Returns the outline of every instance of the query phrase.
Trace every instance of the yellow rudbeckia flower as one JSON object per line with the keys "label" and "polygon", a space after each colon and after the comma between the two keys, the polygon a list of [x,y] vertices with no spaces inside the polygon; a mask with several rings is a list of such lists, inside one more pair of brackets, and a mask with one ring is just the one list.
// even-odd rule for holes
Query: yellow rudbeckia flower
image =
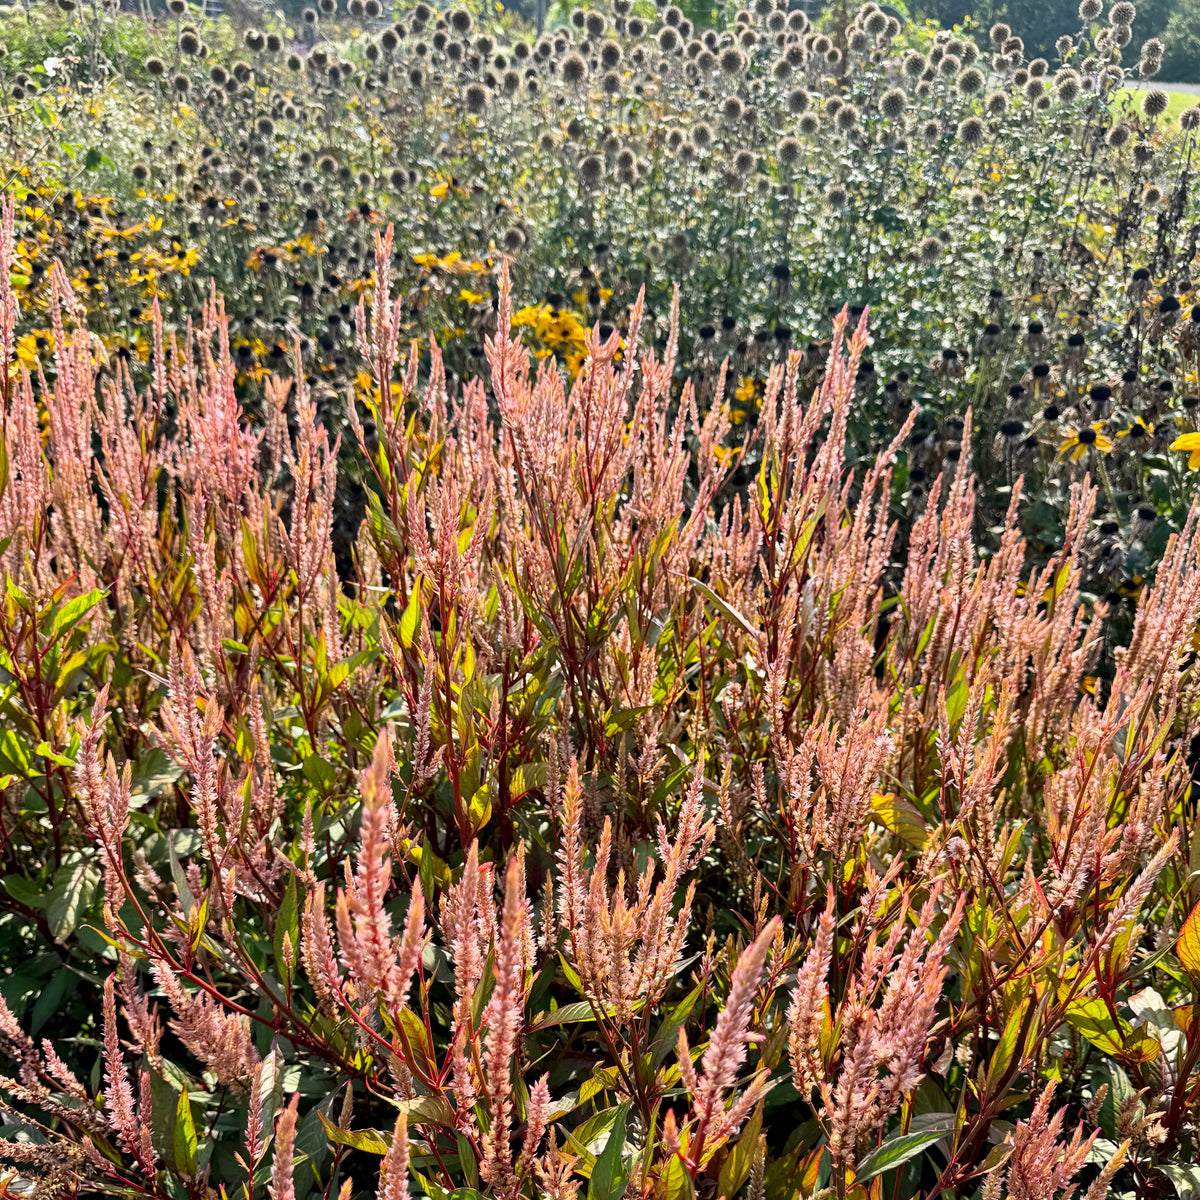
{"label": "yellow rudbeckia flower", "polygon": [[1170,450],[1183,450],[1189,452],[1188,468],[1192,470],[1200,469],[1200,432],[1182,434],[1171,445]]}
{"label": "yellow rudbeckia flower", "polygon": [[1109,453],[1113,448],[1114,442],[1101,432],[1104,423],[1098,422],[1093,425],[1084,427],[1072,433],[1061,443],[1059,453],[1061,458],[1068,458],[1072,461],[1080,461],[1090,449],[1094,448],[1103,453]]}

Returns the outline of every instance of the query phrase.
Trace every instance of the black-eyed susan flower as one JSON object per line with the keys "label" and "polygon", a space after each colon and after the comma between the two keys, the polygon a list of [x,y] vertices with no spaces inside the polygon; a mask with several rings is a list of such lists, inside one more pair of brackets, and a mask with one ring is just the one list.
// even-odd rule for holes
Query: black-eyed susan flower
{"label": "black-eyed susan flower", "polygon": [[1069,433],[1060,445],[1059,454],[1060,458],[1079,461],[1093,448],[1103,453],[1109,453],[1114,447],[1112,439],[1102,432],[1104,423],[1098,422],[1090,426],[1085,426],[1076,431]]}
{"label": "black-eyed susan flower", "polygon": [[1200,469],[1200,432],[1184,433],[1171,444],[1170,449],[1189,452],[1188,469],[1193,470]]}

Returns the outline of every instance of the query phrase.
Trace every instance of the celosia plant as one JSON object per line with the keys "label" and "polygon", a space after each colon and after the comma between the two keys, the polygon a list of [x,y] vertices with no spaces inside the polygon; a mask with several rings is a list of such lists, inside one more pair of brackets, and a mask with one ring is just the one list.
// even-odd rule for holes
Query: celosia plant
{"label": "celosia plant", "polygon": [[[993,552],[981,554],[968,422],[897,563],[894,470],[916,415],[868,462],[846,459],[867,323],[838,316],[819,386],[805,387],[799,351],[769,369],[755,431],[734,431],[723,376],[702,409],[691,381],[675,393],[676,317],[661,353],[643,343],[640,298],[621,333],[589,330],[577,377],[533,359],[514,334],[506,269],[484,375],[454,385],[434,344],[402,358],[390,230],[376,239],[373,288],[360,299],[354,328],[370,382],[348,399],[354,447],[329,434],[301,370],[270,376],[257,420],[241,411],[224,307],[214,295],[183,336],[168,334],[155,304],[146,383],[97,348],[62,270],[52,272],[53,376],[18,360],[12,202],[0,238],[0,349],[12,366],[3,378],[3,834],[11,903],[8,960],[48,944],[85,1003],[50,1015],[18,988],[1,1007],[9,1194],[373,1196],[654,1198],[865,1196],[1152,1194],[1184,1182],[1197,1150],[1200,1028],[1192,1018],[1200,929],[1183,923],[1197,895],[1187,747],[1197,732],[1193,640],[1200,615],[1200,554],[1194,510],[1141,594],[1126,645],[1082,588],[1097,492],[1087,477],[1074,485],[1064,538],[1034,565],[1016,523],[1020,480]],[[360,526],[341,570],[332,543],[339,451],[360,463]]]}

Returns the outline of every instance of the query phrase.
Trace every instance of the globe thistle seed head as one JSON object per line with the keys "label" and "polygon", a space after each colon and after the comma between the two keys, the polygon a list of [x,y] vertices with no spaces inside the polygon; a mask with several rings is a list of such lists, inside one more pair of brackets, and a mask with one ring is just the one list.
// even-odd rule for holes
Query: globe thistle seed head
{"label": "globe thistle seed head", "polygon": [[604,162],[598,155],[592,154],[586,156],[580,161],[578,169],[581,180],[586,186],[596,186],[604,177]]}
{"label": "globe thistle seed head", "polygon": [[184,55],[195,56],[199,54],[201,42],[198,33],[192,29],[185,29],[180,34],[178,40],[179,49]]}
{"label": "globe thistle seed head", "polygon": [[846,189],[838,184],[833,184],[826,190],[825,197],[826,203],[832,211],[839,212],[845,208],[848,202],[848,195]]}
{"label": "globe thistle seed head", "polygon": [[736,76],[745,70],[746,56],[735,46],[728,46],[721,52],[720,61],[721,71],[730,76]]}
{"label": "globe thistle seed head", "polygon": [[1056,91],[1060,101],[1066,104],[1071,104],[1076,100],[1081,91],[1081,85],[1079,77],[1073,73],[1067,74],[1060,74],[1056,81]]}
{"label": "globe thistle seed head", "polygon": [[1103,10],[1102,0],[1081,0],[1078,9],[1078,15],[1081,21],[1088,23],[1095,21],[1099,18]]}
{"label": "globe thistle seed head", "polygon": [[598,12],[589,12],[586,17],[584,27],[589,37],[596,38],[603,37],[607,29],[607,21],[603,14]]}
{"label": "globe thistle seed head", "polygon": [[563,59],[561,66],[561,75],[565,83],[573,86],[579,84],[586,79],[588,72],[587,64],[583,56],[576,52],[572,52]]}
{"label": "globe thistle seed head", "polygon": [[913,80],[919,79],[926,69],[928,64],[924,56],[919,52],[914,50],[909,52],[905,57],[903,64],[903,70],[906,77]]}
{"label": "globe thistle seed head", "polygon": [[957,133],[959,143],[965,150],[973,150],[982,145],[985,139],[985,127],[983,121],[978,116],[969,116],[959,123]]}
{"label": "globe thistle seed head", "polygon": [[819,129],[820,125],[818,117],[813,112],[809,112],[802,115],[798,123],[798,129],[801,134],[807,137],[815,135]]}
{"label": "globe thistle seed head", "polygon": [[906,110],[908,98],[903,89],[897,87],[890,89],[883,94],[880,101],[880,111],[883,117],[890,122],[894,122],[902,118]]}
{"label": "globe thistle seed head", "polygon": [[173,90],[180,94],[186,94],[190,89],[191,84],[189,78],[182,73],[178,73],[174,77],[172,84]]}
{"label": "globe thistle seed head", "polygon": [[1122,124],[1118,124],[1111,129],[1106,136],[1105,141],[1106,145],[1113,149],[1118,149],[1124,146],[1128,142],[1130,135],[1130,131],[1128,127]]}
{"label": "globe thistle seed head", "polygon": [[780,163],[791,168],[800,159],[802,151],[802,145],[796,137],[787,136],[780,140],[776,148],[776,156]]}
{"label": "globe thistle seed head", "polygon": [[1132,39],[1132,28],[1128,25],[1113,25],[1108,32],[1112,44],[1122,49],[1129,44]]}
{"label": "globe thistle seed head", "polygon": [[160,58],[156,56],[150,56],[145,60],[144,65],[145,69],[150,76],[156,78],[160,77],[165,73],[166,67],[164,61]]}
{"label": "globe thistle seed head", "polygon": [[799,116],[809,109],[810,99],[808,92],[802,87],[790,89],[785,99],[785,104],[790,114]]}
{"label": "globe thistle seed head", "polygon": [[1110,8],[1109,19],[1111,24],[1131,25],[1136,17],[1136,6],[1129,0],[1119,0]]}
{"label": "globe thistle seed head", "polygon": [[922,135],[923,139],[926,143],[931,144],[938,142],[942,135],[941,124],[935,119],[931,119],[926,121],[922,129]]}
{"label": "globe thistle seed head", "polygon": [[1183,111],[1180,116],[1180,125],[1182,129],[1188,132],[1192,132],[1200,128],[1200,105],[1193,105]]}
{"label": "globe thistle seed head", "polygon": [[842,134],[849,134],[859,126],[859,115],[857,109],[851,104],[844,104],[835,115],[835,126]]}
{"label": "globe thistle seed head", "polygon": [[658,33],[657,44],[660,51],[665,54],[674,54],[679,48],[680,44],[677,30],[668,25],[663,27]]}
{"label": "globe thistle seed head", "polygon": [[1142,102],[1142,110],[1144,115],[1152,119],[1159,117],[1166,111],[1169,105],[1169,96],[1163,89],[1153,89],[1146,92]]}
{"label": "globe thistle seed head", "polygon": [[711,126],[706,122],[701,121],[694,126],[691,132],[691,143],[701,151],[712,145],[714,135]]}
{"label": "globe thistle seed head", "polygon": [[347,11],[350,16],[356,19],[360,19],[364,16],[365,10],[365,6],[363,0],[349,0],[347,7]]}
{"label": "globe thistle seed head", "polygon": [[985,78],[982,71],[975,67],[966,67],[957,77],[956,84],[958,91],[965,96],[975,95],[982,90],[985,84]]}
{"label": "globe thistle seed head", "polygon": [[1012,35],[1011,27],[1005,23],[999,22],[992,25],[989,34],[991,43],[998,48],[1004,46],[1008,42]]}
{"label": "globe thistle seed head", "polygon": [[1147,167],[1155,160],[1155,150],[1148,142],[1138,142],[1133,149],[1133,155],[1135,163],[1138,167],[1143,168]]}
{"label": "globe thistle seed head", "polygon": [[743,113],[743,105],[740,99],[735,96],[728,96],[723,103],[722,108],[722,116],[728,122],[733,123],[741,120]]}
{"label": "globe thistle seed head", "polygon": [[752,152],[746,149],[741,149],[734,155],[733,166],[736,173],[743,178],[749,176],[756,166],[756,157]]}

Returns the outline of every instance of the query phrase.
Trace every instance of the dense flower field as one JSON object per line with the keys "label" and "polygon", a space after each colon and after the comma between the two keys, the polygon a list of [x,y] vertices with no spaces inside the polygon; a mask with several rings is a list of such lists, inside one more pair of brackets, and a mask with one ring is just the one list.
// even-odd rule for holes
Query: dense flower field
{"label": "dense flower field", "polygon": [[[534,34],[503,14],[324,0],[295,31],[197,22],[181,0],[155,19],[60,3],[0,20],[6,189],[0,219],[0,915],[0,1196],[623,1200],[1195,1197],[1200,1194],[1200,841],[1192,779],[1200,730],[1199,321],[1195,170],[1200,110],[1166,123],[1164,92],[1123,90],[1134,5],[1085,0],[1056,66],[1027,58],[1012,29],[919,30],[875,5],[818,23],[766,0],[705,31],[674,8],[617,0]],[[1152,79],[1162,48],[1146,42],[1134,70]]]}

